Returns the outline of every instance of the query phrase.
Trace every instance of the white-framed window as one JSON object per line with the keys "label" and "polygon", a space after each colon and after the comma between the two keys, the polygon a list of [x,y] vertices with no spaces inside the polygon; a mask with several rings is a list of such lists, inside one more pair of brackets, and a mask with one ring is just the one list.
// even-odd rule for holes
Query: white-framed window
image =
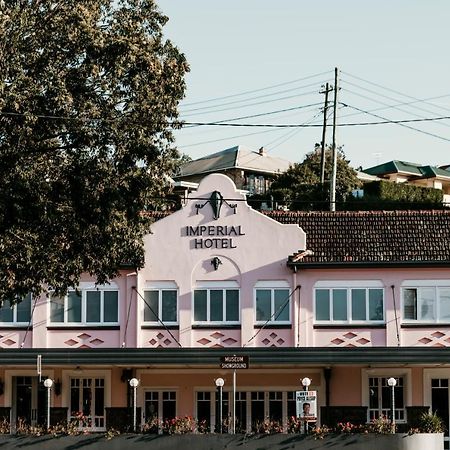
{"label": "white-framed window", "polygon": [[384,323],[384,289],[381,284],[375,281],[347,282],[340,281],[338,282],[321,282],[316,284],[314,291],[314,301],[315,323]]}
{"label": "white-framed window", "polygon": [[193,322],[196,324],[240,324],[240,311],[239,288],[238,284],[232,280],[225,282],[205,282],[196,286],[193,293]]}
{"label": "white-framed window", "polygon": [[144,291],[143,319],[144,323],[160,324],[162,322],[169,325],[178,323],[178,292],[177,285],[172,282],[156,282],[147,285]]}
{"label": "white-framed window", "polygon": [[256,283],[254,291],[255,299],[255,319],[256,323],[290,324],[290,312],[291,308],[289,283],[283,281],[260,281]]}
{"label": "white-framed window", "polygon": [[0,324],[8,326],[15,325],[23,325],[28,324],[31,318],[31,307],[32,297],[30,293],[26,297],[19,302],[15,304],[11,305],[9,301],[5,301],[0,309]]}
{"label": "white-framed window", "polygon": [[119,323],[119,292],[117,288],[114,284],[98,286],[82,282],[77,290],[70,290],[65,296],[61,297],[50,295],[50,322],[53,324],[71,324],[91,326],[106,325],[115,325]]}
{"label": "white-framed window", "polygon": [[388,379],[392,377],[398,382],[394,388],[395,408],[395,418],[397,422],[404,422],[407,420],[406,413],[406,407],[412,404],[412,376],[411,369],[405,368],[400,369],[394,368],[368,368],[361,371],[362,381],[361,385],[362,391],[362,405],[367,407],[367,421],[369,422],[383,416],[390,419],[392,414],[392,387],[388,385]]}
{"label": "white-framed window", "polygon": [[419,322],[428,323],[450,323],[450,280],[412,280],[404,283],[402,287],[402,304],[403,318],[404,322],[408,322],[415,323]]}

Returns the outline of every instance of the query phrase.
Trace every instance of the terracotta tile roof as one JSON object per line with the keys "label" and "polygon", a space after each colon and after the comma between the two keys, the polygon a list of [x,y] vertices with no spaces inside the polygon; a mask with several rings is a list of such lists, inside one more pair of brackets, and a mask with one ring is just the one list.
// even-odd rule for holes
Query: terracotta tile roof
{"label": "terracotta tile roof", "polygon": [[312,250],[313,254],[304,256],[296,263],[300,266],[310,263],[324,264],[337,263],[355,263],[396,264],[423,263],[450,264],[450,210],[413,211],[401,210],[403,211],[357,211],[333,212],[270,212],[265,214],[282,223],[298,224],[306,233],[307,250]]}

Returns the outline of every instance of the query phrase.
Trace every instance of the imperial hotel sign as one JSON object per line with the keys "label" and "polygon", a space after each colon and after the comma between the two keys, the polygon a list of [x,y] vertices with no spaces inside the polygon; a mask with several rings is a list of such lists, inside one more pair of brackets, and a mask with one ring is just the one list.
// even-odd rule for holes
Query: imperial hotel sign
{"label": "imperial hotel sign", "polygon": [[199,226],[185,226],[185,236],[193,237],[192,242],[192,248],[197,249],[222,249],[227,248],[232,249],[237,247],[236,237],[246,235],[242,231],[240,226],[208,226],[203,225]]}

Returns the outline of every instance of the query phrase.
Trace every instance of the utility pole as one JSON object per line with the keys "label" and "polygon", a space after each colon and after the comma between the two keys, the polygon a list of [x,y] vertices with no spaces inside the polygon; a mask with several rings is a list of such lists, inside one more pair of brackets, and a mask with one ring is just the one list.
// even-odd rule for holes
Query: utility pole
{"label": "utility pole", "polygon": [[321,148],[321,179],[322,189],[325,181],[325,141],[327,121],[328,96],[328,93],[332,91],[332,87],[329,87],[329,83],[326,83],[325,90],[320,92],[320,94],[325,94],[324,110],[323,123],[322,137]]}
{"label": "utility pole", "polygon": [[330,211],[336,211],[336,188],[337,166],[337,160],[336,137],[336,128],[337,104],[338,82],[338,69],[336,66],[335,70],[334,93],[333,115],[332,148],[332,171],[330,187]]}

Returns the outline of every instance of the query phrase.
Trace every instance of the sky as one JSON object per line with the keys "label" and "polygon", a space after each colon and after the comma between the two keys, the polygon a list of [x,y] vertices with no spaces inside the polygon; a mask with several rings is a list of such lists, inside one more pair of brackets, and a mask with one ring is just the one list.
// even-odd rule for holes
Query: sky
{"label": "sky", "polygon": [[[243,145],[256,151],[263,146],[272,155],[299,163],[322,139],[323,106],[325,97],[321,92],[326,82],[334,86],[334,68],[338,67],[338,95],[337,124],[336,140],[353,166],[366,168],[394,159],[431,165],[450,164],[450,119],[436,119],[450,116],[450,1],[443,0],[156,0],[162,12],[170,18],[163,32],[185,54],[190,66],[185,99],[180,103],[180,117],[187,122],[218,122],[249,125],[244,127],[214,126],[186,126],[176,133],[176,146],[194,159],[238,145]],[[419,119],[434,119],[400,124],[352,125],[346,124]],[[314,127],[274,128],[253,126],[266,124],[297,125],[318,125]],[[332,109],[328,112],[326,144],[332,141]],[[237,118],[256,115],[260,116],[231,121]],[[329,100],[333,101],[334,92],[330,92]]]}

